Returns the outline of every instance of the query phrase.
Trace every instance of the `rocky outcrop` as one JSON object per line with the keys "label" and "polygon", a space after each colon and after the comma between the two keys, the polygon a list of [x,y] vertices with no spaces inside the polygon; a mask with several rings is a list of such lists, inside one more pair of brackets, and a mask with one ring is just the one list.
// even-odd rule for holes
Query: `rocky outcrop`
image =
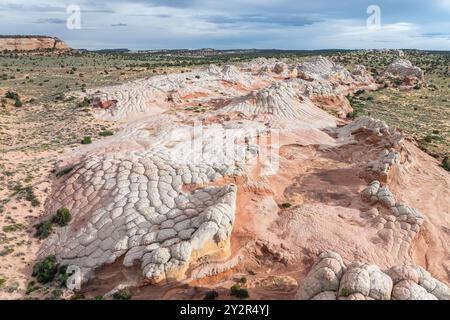
{"label": "rocky outcrop", "polygon": [[6,51],[29,52],[33,51],[58,52],[72,50],[63,41],[58,38],[54,37],[42,36],[2,36],[0,39],[0,51]]}
{"label": "rocky outcrop", "polygon": [[360,262],[354,262],[346,266],[338,253],[329,251],[321,253],[306,277],[300,284],[296,297],[300,300],[411,300],[450,300],[450,289],[447,285],[432,277],[423,267],[411,265],[395,266],[383,272],[378,266]]}
{"label": "rocky outcrop", "polygon": [[387,182],[389,178],[389,173],[392,167],[399,164],[401,159],[401,152],[404,141],[404,137],[403,134],[396,130],[389,128],[385,122],[368,117],[359,117],[350,124],[339,129],[338,130],[338,135],[342,140],[349,139],[359,136],[363,136],[365,143],[380,146],[382,149],[374,160],[369,160],[361,175],[371,180],[379,180],[382,182]]}
{"label": "rocky outcrop", "polygon": [[200,183],[212,180],[221,175],[213,168],[181,166],[156,156],[147,156],[124,158],[108,158],[92,157],[74,170],[64,184],[56,191],[55,196],[58,201],[55,206],[65,206],[71,210],[74,220],[69,226],[60,230],[47,241],[41,251],[42,256],[56,254],[61,263],[67,265],[75,265],[81,268],[83,277],[86,281],[95,269],[113,262],[123,255],[123,266],[132,266],[139,261],[144,276],[154,283],[182,279],[191,260],[206,256],[226,257],[229,252],[229,239],[234,219],[236,187],[232,185],[206,188],[190,193],[182,192],[182,184]]}
{"label": "rocky outcrop", "polygon": [[303,88],[303,94],[310,98],[314,103],[334,112],[341,118],[345,118],[353,110],[346,96],[358,90],[373,90],[377,88],[374,79],[367,73],[363,67],[355,67],[354,73],[322,56],[318,56],[310,59],[297,65],[298,80]]}
{"label": "rocky outcrop", "polygon": [[388,79],[393,80],[399,82],[404,85],[410,85],[424,80],[424,73],[419,67],[413,66],[409,60],[403,59],[397,59],[388,66],[384,72],[383,76]]}
{"label": "rocky outcrop", "polygon": [[270,115],[275,119],[296,120],[296,124],[305,127],[335,127],[335,120],[329,114],[315,106],[309,99],[298,94],[298,87],[295,82],[275,82],[269,87],[258,91],[254,91],[245,97],[232,100],[228,105],[219,110],[219,113],[241,112],[247,116]]}
{"label": "rocky outcrop", "polygon": [[361,192],[362,199],[374,205],[379,204],[388,210],[392,216],[385,216],[379,215],[376,220],[378,225],[380,236],[385,237],[387,236],[386,229],[394,230],[398,227],[406,232],[403,237],[402,240],[409,242],[415,237],[424,221],[423,215],[417,210],[408,206],[405,204],[396,200],[394,196],[387,186],[381,186],[380,181],[373,181],[370,185]]}

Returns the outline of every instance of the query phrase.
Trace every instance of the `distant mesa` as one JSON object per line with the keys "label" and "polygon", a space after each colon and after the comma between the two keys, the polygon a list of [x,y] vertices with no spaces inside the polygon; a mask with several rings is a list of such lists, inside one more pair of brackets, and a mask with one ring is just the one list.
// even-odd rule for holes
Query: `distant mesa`
{"label": "distant mesa", "polygon": [[45,36],[37,35],[0,35],[0,51],[5,52],[61,52],[68,51],[72,50],[65,42],[56,37]]}

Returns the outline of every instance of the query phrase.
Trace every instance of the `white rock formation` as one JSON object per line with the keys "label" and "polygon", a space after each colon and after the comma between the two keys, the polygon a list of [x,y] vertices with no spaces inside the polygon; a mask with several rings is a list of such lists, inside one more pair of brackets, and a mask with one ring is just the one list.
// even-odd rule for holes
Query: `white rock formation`
{"label": "white rock formation", "polygon": [[391,78],[398,79],[402,81],[408,81],[415,80],[420,81],[424,79],[424,74],[422,70],[418,67],[412,65],[411,61],[404,59],[397,59],[388,66],[384,72],[384,76],[387,78]]}
{"label": "white rock formation", "polygon": [[228,253],[229,239],[234,219],[236,188],[233,184],[222,187],[210,187],[187,193],[182,191],[182,184],[208,182],[220,176],[220,170],[205,166],[185,166],[165,160],[154,155],[152,157],[136,156],[125,158],[92,157],[76,168],[55,194],[59,204],[70,209],[74,220],[69,226],[61,229],[47,240],[41,251],[41,255],[56,254],[60,262],[65,265],[74,265],[80,267],[85,280],[89,278],[93,270],[105,264],[113,263],[118,257],[124,256],[123,264],[127,267],[139,262],[145,276],[155,283],[163,281],[178,280],[182,278],[193,256],[224,255]]}
{"label": "white rock formation", "polygon": [[266,114],[272,116],[276,119],[295,120],[295,124],[300,126],[313,128],[330,127],[335,127],[335,121],[332,116],[317,107],[307,98],[301,96],[295,91],[299,87],[293,82],[275,82],[269,87],[258,91],[254,91],[245,97],[234,99],[226,106],[220,109],[219,113],[241,112],[247,116],[254,116]]}
{"label": "white rock formation", "polygon": [[450,300],[450,288],[430,275],[426,270],[418,266],[395,266],[383,272],[377,266],[359,262],[355,262],[346,267],[339,254],[329,251],[320,254],[306,277],[300,284],[296,297],[300,300],[388,300]]}

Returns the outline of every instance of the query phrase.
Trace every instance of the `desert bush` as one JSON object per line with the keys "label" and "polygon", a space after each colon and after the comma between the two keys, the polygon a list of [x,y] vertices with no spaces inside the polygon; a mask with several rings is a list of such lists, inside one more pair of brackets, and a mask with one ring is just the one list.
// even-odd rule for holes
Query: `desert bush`
{"label": "desert bush", "polygon": [[78,105],[79,108],[84,108],[88,107],[91,103],[93,101],[89,98],[85,97],[83,99]]}
{"label": "desert bush", "polygon": [[26,290],[26,293],[27,295],[37,290],[39,288],[36,286],[36,282],[32,280],[33,281],[28,282]]}
{"label": "desert bush", "polygon": [[91,144],[92,142],[92,140],[90,136],[88,136],[84,137],[81,141],[81,144]]}
{"label": "desert bush", "polygon": [[17,193],[19,197],[20,198],[24,197],[26,201],[29,201],[33,207],[39,206],[40,204],[40,202],[36,195],[35,196],[34,190],[32,186],[25,186],[27,187],[19,188],[19,189],[17,192]]}
{"label": "desert bush", "polygon": [[9,91],[7,91],[5,95],[5,96],[7,99],[18,100],[20,99],[19,95],[15,92]]}
{"label": "desert bush", "polygon": [[60,300],[63,293],[63,291],[59,288],[57,288],[53,290],[51,294],[50,299],[55,300]]}
{"label": "desert bush", "polygon": [[55,277],[58,272],[58,268],[59,266],[57,262],[56,258],[54,255],[50,255],[43,260],[36,263],[33,268],[32,276],[35,277],[38,282],[42,284],[46,284],[52,281]]}
{"label": "desert bush", "polygon": [[52,225],[51,221],[46,220],[41,222],[35,226],[36,230],[35,236],[41,239],[47,238],[50,234],[52,230]]}
{"label": "desert bush", "polygon": [[69,209],[63,207],[63,208],[58,209],[56,213],[52,218],[52,222],[57,224],[60,226],[65,226],[69,223],[71,219],[71,215]]}
{"label": "desert bush", "polygon": [[73,169],[73,167],[68,167],[64,168],[58,171],[56,171],[55,175],[56,177],[60,177],[71,172]]}
{"label": "desert bush", "polygon": [[450,159],[449,157],[445,157],[442,162],[442,166],[445,170],[450,171]]}
{"label": "desert bush", "polygon": [[287,202],[285,204],[284,202],[281,206],[281,207],[286,209],[291,207],[291,204]]}
{"label": "desert bush", "polygon": [[122,289],[120,290],[119,290],[113,294],[113,300],[130,300],[132,296],[132,294],[130,290],[128,289]]}
{"label": "desert bush", "polygon": [[217,291],[215,290],[210,290],[212,291],[207,291],[203,299],[204,300],[215,300],[219,295]]}
{"label": "desert bush", "polygon": [[99,131],[99,135],[104,137],[106,136],[110,136],[114,135],[114,132],[110,130],[104,130],[100,132]]}
{"label": "desert bush", "polygon": [[240,287],[239,285],[235,284],[230,289],[230,295],[242,299],[248,298],[249,296],[248,290]]}
{"label": "desert bush", "polygon": [[85,299],[85,295],[81,293],[74,293],[70,298],[70,300],[83,300]]}

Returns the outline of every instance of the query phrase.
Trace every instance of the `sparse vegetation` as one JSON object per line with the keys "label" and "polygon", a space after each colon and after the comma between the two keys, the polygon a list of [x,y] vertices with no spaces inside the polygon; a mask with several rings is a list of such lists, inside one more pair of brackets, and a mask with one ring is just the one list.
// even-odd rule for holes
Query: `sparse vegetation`
{"label": "sparse vegetation", "polygon": [[104,137],[109,136],[115,135],[114,134],[114,132],[110,130],[104,130],[100,132],[99,131],[99,135]]}
{"label": "sparse vegetation", "polygon": [[89,98],[85,97],[83,99],[78,105],[79,108],[84,108],[88,107],[91,103],[93,101]]}
{"label": "sparse vegetation", "polygon": [[85,295],[81,293],[74,293],[70,298],[70,300],[83,300],[85,299]]}
{"label": "sparse vegetation", "polygon": [[442,162],[442,166],[445,170],[450,171],[450,159],[449,157],[445,157]]}
{"label": "sparse vegetation", "polygon": [[286,209],[291,207],[292,206],[291,203],[285,202],[286,203],[282,203],[281,206],[282,208]]}
{"label": "sparse vegetation", "polygon": [[128,289],[122,289],[120,290],[119,290],[113,294],[113,300],[130,300],[132,296],[132,294],[130,290]]}
{"label": "sparse vegetation", "polygon": [[52,225],[51,221],[46,220],[39,223],[35,226],[36,230],[35,236],[41,239],[47,238],[51,233],[52,231]]}
{"label": "sparse vegetation", "polygon": [[212,291],[207,291],[203,299],[204,300],[215,300],[219,295],[217,291],[215,290],[210,290]]}
{"label": "sparse vegetation", "polygon": [[67,225],[70,221],[71,219],[71,215],[69,209],[65,208],[60,208],[60,210],[59,208],[54,216],[53,215],[52,222],[56,224],[57,224],[62,227]]}
{"label": "sparse vegetation", "polygon": [[58,272],[59,265],[58,264],[55,256],[53,255],[46,257],[45,259],[41,261],[36,263],[33,269],[32,276],[36,278],[37,281],[42,284],[46,284],[54,280],[55,277]]}
{"label": "sparse vegetation", "polygon": [[239,285],[235,284],[230,289],[230,295],[238,298],[243,299],[248,298],[249,296],[248,290],[240,287]]}
{"label": "sparse vegetation", "polygon": [[66,167],[56,172],[55,175],[57,177],[61,177],[69,173],[73,170],[73,167]]}
{"label": "sparse vegetation", "polygon": [[91,144],[92,142],[92,140],[90,136],[86,136],[81,140],[81,144]]}
{"label": "sparse vegetation", "polygon": [[36,286],[36,282],[32,280],[28,282],[26,290],[26,294],[28,295],[35,291],[39,289],[39,288],[40,287]]}

